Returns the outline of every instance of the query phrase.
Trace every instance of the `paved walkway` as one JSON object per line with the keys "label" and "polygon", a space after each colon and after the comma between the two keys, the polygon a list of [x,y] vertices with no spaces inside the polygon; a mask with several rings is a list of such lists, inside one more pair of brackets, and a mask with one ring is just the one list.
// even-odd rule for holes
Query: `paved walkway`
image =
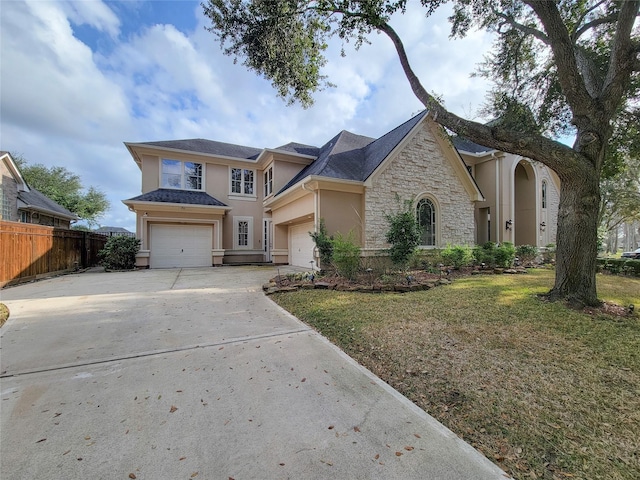
{"label": "paved walkway", "polygon": [[271,267],[227,267],[211,269],[155,270],[117,273],[91,272],[64,276],[0,291],[0,300],[9,306],[12,316],[0,332],[0,478],[13,479],[365,479],[503,479],[507,476],[484,457],[300,321],[285,312],[263,295],[259,286],[277,272]]}

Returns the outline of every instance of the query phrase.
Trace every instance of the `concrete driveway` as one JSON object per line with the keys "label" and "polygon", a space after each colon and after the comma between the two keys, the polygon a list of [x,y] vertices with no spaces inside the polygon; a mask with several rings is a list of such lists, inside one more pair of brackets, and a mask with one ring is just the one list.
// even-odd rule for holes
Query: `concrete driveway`
{"label": "concrete driveway", "polygon": [[260,286],[277,271],[268,267],[225,267],[221,268],[157,270],[117,273],[91,272],[66,276],[2,290],[0,296],[12,313],[0,336],[0,477],[8,479],[365,479],[503,479],[507,476],[484,457],[300,321],[285,312],[263,295]]}

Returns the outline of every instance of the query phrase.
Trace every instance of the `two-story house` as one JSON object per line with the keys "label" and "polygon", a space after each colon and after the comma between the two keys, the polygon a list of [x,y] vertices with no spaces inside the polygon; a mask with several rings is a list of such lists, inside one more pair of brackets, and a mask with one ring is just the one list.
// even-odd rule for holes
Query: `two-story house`
{"label": "two-story house", "polygon": [[[405,200],[412,201],[423,232],[421,248],[437,248],[452,244],[473,244],[477,241],[525,241],[539,246],[555,240],[552,213],[557,208],[558,186],[546,167],[521,158],[491,151],[467,142],[465,148],[456,149],[440,126],[423,112],[377,139],[342,131],[321,147],[291,143],[275,148],[254,148],[201,139],[131,143],[124,143],[142,172],[142,194],[123,202],[136,213],[138,238],[142,241],[137,263],[141,267],[183,267],[255,262],[269,262],[317,268],[317,258],[309,232],[315,231],[323,218],[329,232],[354,233],[364,255],[377,255],[386,249],[387,214],[397,212]],[[532,226],[546,224],[546,235],[528,232]],[[542,185],[546,185],[545,208],[540,199]],[[519,234],[520,221],[527,225]]]}

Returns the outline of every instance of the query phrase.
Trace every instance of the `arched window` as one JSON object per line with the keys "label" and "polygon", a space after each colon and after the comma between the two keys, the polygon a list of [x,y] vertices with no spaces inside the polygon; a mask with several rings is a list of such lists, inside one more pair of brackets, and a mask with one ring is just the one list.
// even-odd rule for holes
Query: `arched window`
{"label": "arched window", "polygon": [[416,211],[418,223],[421,230],[421,240],[420,244],[424,246],[436,246],[436,210],[432,201],[426,198],[422,198],[417,204]]}
{"label": "arched window", "polygon": [[541,186],[541,206],[543,209],[547,208],[547,182],[543,180]]}

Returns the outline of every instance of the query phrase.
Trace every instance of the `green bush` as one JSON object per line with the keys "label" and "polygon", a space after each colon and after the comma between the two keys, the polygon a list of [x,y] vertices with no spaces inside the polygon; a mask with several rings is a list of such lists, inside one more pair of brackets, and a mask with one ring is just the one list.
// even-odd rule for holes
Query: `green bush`
{"label": "green bush", "polygon": [[472,255],[475,260],[475,263],[479,265],[483,263],[488,266],[494,266],[496,263],[496,244],[492,242],[487,242],[483,244],[475,246],[472,251]]}
{"label": "green bush", "polygon": [[522,264],[533,264],[538,256],[538,247],[531,245],[521,245],[516,248],[516,254]]}
{"label": "green bush", "polygon": [[547,244],[542,252],[542,259],[544,264],[548,264],[555,263],[556,253],[556,248],[555,244],[551,243]]}
{"label": "green bush", "polygon": [[319,228],[319,232],[308,232],[317,247],[320,258],[320,269],[327,269],[331,264],[333,249],[333,237],[328,235],[327,229],[325,224],[324,219],[320,219]]}
{"label": "green bush", "polygon": [[516,250],[512,242],[504,242],[499,246],[497,247],[496,252],[495,259],[497,267],[506,268],[513,266],[516,254]]}
{"label": "green bush", "polygon": [[456,269],[466,266],[470,264],[472,260],[472,253],[471,249],[467,246],[455,246],[447,245],[447,247],[441,252],[441,256],[444,264],[453,266]]}
{"label": "green bush", "polygon": [[420,241],[420,228],[417,222],[412,202],[405,202],[404,210],[392,215],[385,215],[389,224],[389,229],[386,234],[386,241],[392,245],[388,250],[389,255],[393,263],[401,268],[406,268],[411,259],[415,256],[416,248]]}
{"label": "green bush", "polygon": [[351,280],[355,279],[359,269],[360,263],[360,248],[355,242],[354,236],[352,231],[345,237],[339,232],[334,236],[332,261],[338,274]]}
{"label": "green bush", "polygon": [[102,260],[102,264],[106,270],[129,270],[135,268],[135,259],[140,247],[140,240],[133,237],[123,236],[112,236],[107,241],[104,248],[99,252],[99,256]]}
{"label": "green bush", "polygon": [[598,259],[597,262],[599,269],[607,271],[612,274],[617,275],[625,275],[637,277],[640,277],[640,260],[632,259],[624,259]]}

